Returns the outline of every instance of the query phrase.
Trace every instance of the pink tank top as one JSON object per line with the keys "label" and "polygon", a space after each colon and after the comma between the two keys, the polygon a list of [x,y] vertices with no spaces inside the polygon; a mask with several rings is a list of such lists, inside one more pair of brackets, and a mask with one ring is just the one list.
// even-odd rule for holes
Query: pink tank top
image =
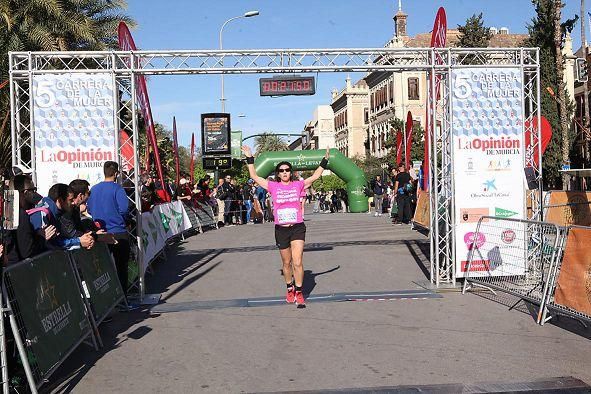
{"label": "pink tank top", "polygon": [[303,222],[301,205],[300,201],[300,197],[304,188],[304,181],[293,181],[287,184],[284,184],[280,182],[270,181],[268,183],[268,190],[272,198],[273,202],[274,223],[278,225],[285,225],[301,223]]}

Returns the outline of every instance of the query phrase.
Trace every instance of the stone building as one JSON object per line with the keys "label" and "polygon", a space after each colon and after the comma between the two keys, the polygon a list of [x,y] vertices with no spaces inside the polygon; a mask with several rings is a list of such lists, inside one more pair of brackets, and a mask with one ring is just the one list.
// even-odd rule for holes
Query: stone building
{"label": "stone building", "polygon": [[366,115],[368,107],[368,89],[366,81],[363,79],[352,85],[350,78],[347,76],[345,88],[341,91],[333,90],[331,106],[334,114],[335,145],[338,150],[346,156],[350,158],[355,156],[364,157],[366,152],[365,148],[366,132]]}
{"label": "stone building", "polygon": [[323,149],[335,147],[335,139],[334,116],[333,108],[329,105],[318,105],[314,112],[312,120],[307,123],[304,128],[303,149],[307,150],[318,149]]}
{"label": "stone building", "polygon": [[[388,150],[385,146],[385,142],[394,132],[391,127],[391,122],[396,118],[406,121],[408,111],[412,114],[413,122],[425,127],[427,99],[427,77],[425,72],[402,72],[379,72],[369,73],[365,78],[369,91],[369,104],[368,119],[366,127],[366,141],[369,154],[376,157],[384,157]],[[394,19],[395,34],[385,45],[385,47],[398,48],[408,48],[429,47],[431,40],[431,32],[417,34],[413,37],[408,35],[408,15],[403,12],[401,1],[399,0],[399,7]],[[522,34],[509,34],[508,28],[490,28],[493,35],[490,41],[490,47],[520,47],[528,35]],[[460,32],[456,29],[447,29],[447,46],[455,46],[459,40]]]}

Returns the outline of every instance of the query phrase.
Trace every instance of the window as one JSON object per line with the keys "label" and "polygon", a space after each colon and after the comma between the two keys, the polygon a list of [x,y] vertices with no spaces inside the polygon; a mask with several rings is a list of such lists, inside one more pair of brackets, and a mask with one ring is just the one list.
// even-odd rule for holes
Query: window
{"label": "window", "polygon": [[415,77],[411,78],[408,78],[408,99],[411,100],[419,100],[419,79]]}

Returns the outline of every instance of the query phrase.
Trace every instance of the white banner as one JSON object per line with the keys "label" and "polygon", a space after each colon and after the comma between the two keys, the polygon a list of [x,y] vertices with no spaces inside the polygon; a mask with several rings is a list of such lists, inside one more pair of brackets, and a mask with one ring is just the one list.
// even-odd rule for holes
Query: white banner
{"label": "white banner", "polygon": [[[524,146],[523,82],[520,68],[464,68],[452,70],[452,91],[453,157],[455,213],[456,277],[464,277],[470,249],[473,242],[477,223],[482,215],[521,219],[525,217]],[[488,275],[519,275],[525,273],[521,266],[510,264],[504,266],[499,257],[505,255],[505,251],[499,249],[498,237],[502,237],[503,229],[499,229],[500,234],[480,234],[475,241],[479,251],[472,264],[470,276]],[[513,247],[510,243],[500,244],[509,249]],[[494,254],[495,265],[491,267],[491,259]]]}
{"label": "white banner", "polygon": [[93,185],[103,180],[103,165],[106,160],[117,161],[115,149],[116,128],[114,122],[114,89],[112,75],[107,73],[97,74],[70,73],[57,75],[33,75],[33,128],[37,187],[42,195],[46,195],[49,188],[56,183],[68,183],[75,179],[84,179]]}

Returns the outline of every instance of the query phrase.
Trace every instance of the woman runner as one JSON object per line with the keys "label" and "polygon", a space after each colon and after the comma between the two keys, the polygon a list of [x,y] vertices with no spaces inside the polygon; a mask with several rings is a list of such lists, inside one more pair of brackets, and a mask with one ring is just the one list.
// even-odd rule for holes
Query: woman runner
{"label": "woman runner", "polygon": [[304,275],[304,270],[302,262],[306,229],[303,219],[302,205],[300,199],[303,190],[311,186],[313,182],[320,178],[321,174],[327,166],[330,151],[327,147],[326,153],[319,166],[312,176],[301,181],[292,181],[292,167],[290,163],[285,161],[279,163],[275,168],[275,181],[269,181],[257,175],[254,166],[254,158],[249,147],[243,146],[242,151],[246,157],[249,173],[251,178],[270,193],[273,201],[273,210],[275,226],[275,235],[276,243],[280,251],[283,267],[282,271],[287,288],[286,302],[291,303],[295,302],[298,308],[305,308],[305,302],[302,290]]}

